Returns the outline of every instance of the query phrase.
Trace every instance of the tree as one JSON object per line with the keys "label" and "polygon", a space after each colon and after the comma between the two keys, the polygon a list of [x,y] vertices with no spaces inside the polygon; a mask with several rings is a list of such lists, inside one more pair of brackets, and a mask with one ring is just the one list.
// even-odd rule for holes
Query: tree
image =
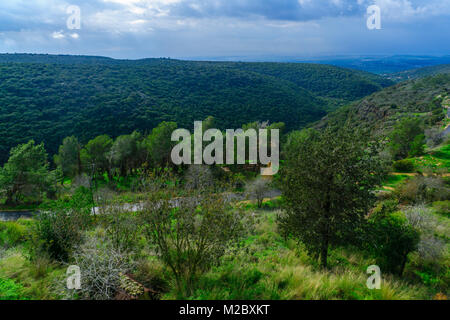
{"label": "tree", "polygon": [[93,139],[88,142],[85,147],[82,151],[81,155],[82,161],[84,167],[87,172],[91,172],[92,169],[95,168],[95,173],[102,174],[107,171],[110,176],[110,164],[111,162],[108,156],[110,151],[113,144],[113,140],[107,135],[100,135]]}
{"label": "tree", "polygon": [[385,167],[379,156],[379,146],[375,143],[367,143],[368,139],[363,134],[353,134],[349,127],[336,130],[328,128],[323,132],[312,130],[306,130],[290,137],[289,148],[286,152],[287,158],[284,169],[283,193],[286,201],[284,214],[279,217],[280,226],[284,233],[300,240],[305,244],[309,252],[316,257],[320,257],[321,265],[326,268],[329,246],[341,244],[353,236],[364,222],[364,217],[375,199],[374,188],[381,183],[385,172]]}
{"label": "tree", "polygon": [[261,208],[263,203],[264,198],[268,193],[270,190],[270,180],[263,178],[260,177],[258,178],[252,182],[248,183],[246,187],[246,191],[249,196],[255,199],[256,199],[258,208]]}
{"label": "tree", "polygon": [[81,173],[81,160],[80,156],[81,146],[76,137],[72,136],[71,137],[67,137],[63,140],[62,144],[59,148],[58,154],[54,156],[54,161],[57,166],[61,168],[64,177],[73,178]]}
{"label": "tree", "polygon": [[113,164],[120,168],[120,175],[123,177],[127,175],[129,171],[133,166],[133,159],[137,152],[137,140],[135,135],[123,135],[118,137],[117,137],[112,146],[110,151]]}
{"label": "tree", "polygon": [[425,149],[424,151],[425,141],[425,136],[424,134],[420,134],[416,136],[411,144],[410,150],[408,156],[411,157],[415,157],[424,155]]}
{"label": "tree", "polygon": [[38,198],[40,200],[43,192],[47,190],[50,184],[48,167],[47,156],[43,143],[38,145],[32,140],[25,144],[21,144],[10,151],[10,157],[8,161],[4,166],[0,173],[0,184],[3,188],[7,199],[6,204],[16,204],[23,200],[26,196]]}
{"label": "tree", "polygon": [[[390,147],[393,157],[397,160],[406,158],[409,154],[413,143],[418,135],[422,135],[423,133],[422,124],[420,118],[404,118],[396,125],[393,131],[390,135]],[[416,141],[416,145],[417,143],[420,141]]]}
{"label": "tree", "polygon": [[168,165],[172,148],[173,148],[174,144],[171,140],[171,136],[173,131],[178,128],[176,122],[161,122],[157,127],[153,129],[151,134],[147,137],[146,142],[149,158],[154,166],[164,167]]}

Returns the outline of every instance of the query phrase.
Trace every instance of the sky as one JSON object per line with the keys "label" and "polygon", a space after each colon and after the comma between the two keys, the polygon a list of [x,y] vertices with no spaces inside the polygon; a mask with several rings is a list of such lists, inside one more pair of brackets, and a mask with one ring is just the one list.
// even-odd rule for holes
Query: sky
{"label": "sky", "polygon": [[[67,0],[0,0],[0,52],[97,55],[118,58],[134,59],[152,57],[190,58],[239,57],[291,57],[308,58],[339,55],[390,55],[399,54],[422,55],[450,55],[450,0]],[[373,4],[380,7],[381,29],[369,29],[366,22],[370,16],[366,9]],[[79,9],[79,30],[77,23],[78,19],[73,6]]]}

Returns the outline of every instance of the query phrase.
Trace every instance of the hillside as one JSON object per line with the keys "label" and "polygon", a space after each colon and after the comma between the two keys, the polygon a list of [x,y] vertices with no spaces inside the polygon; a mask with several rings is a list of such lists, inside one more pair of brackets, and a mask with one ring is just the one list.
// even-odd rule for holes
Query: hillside
{"label": "hillside", "polygon": [[44,141],[50,154],[54,153],[65,136],[76,135],[84,142],[100,134],[108,134],[114,137],[135,130],[148,131],[163,121],[176,121],[180,127],[191,128],[194,120],[201,120],[210,115],[215,117],[221,129],[239,127],[245,123],[259,120],[284,121],[289,129],[300,128],[323,117],[327,111],[381,89],[392,83],[380,77],[366,73],[328,66],[308,64],[262,64],[194,62],[167,59],[117,60],[102,57],[1,54],[0,62],[0,163],[5,160],[11,147],[29,140]]}
{"label": "hillside", "polygon": [[432,66],[404,71],[388,75],[386,77],[391,80],[397,82],[414,79],[422,78],[430,76],[434,76],[440,74],[446,74],[450,73],[450,64],[444,64],[442,65]]}
{"label": "hillside", "polygon": [[231,64],[232,67],[247,71],[255,72],[266,75],[289,81],[322,97],[327,99],[330,109],[334,109],[338,106],[363,97],[394,84],[389,80],[381,77],[377,75],[361,71],[347,69],[326,65],[302,63],[238,63],[236,64]]}
{"label": "hillside", "polygon": [[450,93],[450,74],[442,74],[436,76],[406,81],[382,90],[325,116],[316,126],[322,127],[328,124],[340,126],[347,120],[357,126],[373,128],[374,132],[387,133],[391,129],[398,119],[410,115],[421,117],[429,124],[435,124],[440,119],[444,118],[445,108],[443,103]]}

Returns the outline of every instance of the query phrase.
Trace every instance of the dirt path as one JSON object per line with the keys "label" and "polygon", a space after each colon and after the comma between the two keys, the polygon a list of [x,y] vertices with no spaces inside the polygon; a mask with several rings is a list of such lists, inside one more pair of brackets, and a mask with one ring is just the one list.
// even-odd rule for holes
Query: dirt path
{"label": "dirt path", "polygon": [[[394,173],[390,173],[390,175],[399,176],[408,176],[412,177],[420,175],[417,173],[406,173],[392,172]],[[450,173],[446,173],[446,174],[439,175],[445,177],[450,177]],[[429,174],[423,174],[421,175],[428,176],[429,176]]]}

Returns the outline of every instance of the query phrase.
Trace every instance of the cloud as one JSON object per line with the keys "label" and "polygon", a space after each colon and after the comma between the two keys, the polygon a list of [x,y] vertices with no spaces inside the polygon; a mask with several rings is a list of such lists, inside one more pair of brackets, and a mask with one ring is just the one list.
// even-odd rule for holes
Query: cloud
{"label": "cloud", "polygon": [[52,38],[57,39],[64,39],[66,37],[63,32],[62,29],[61,31],[53,32],[52,34]]}
{"label": "cloud", "polygon": [[[429,48],[448,53],[450,49],[449,35],[444,31],[450,29],[450,0],[149,0],[1,0],[0,5],[0,51],[58,52],[109,55],[117,57],[171,56],[176,57],[205,56],[290,54],[307,55],[368,51],[412,52]],[[373,4],[380,5],[383,30],[370,32],[365,28],[366,8]],[[81,30],[68,30],[66,22],[69,16],[66,11],[71,4],[81,7]]]}

